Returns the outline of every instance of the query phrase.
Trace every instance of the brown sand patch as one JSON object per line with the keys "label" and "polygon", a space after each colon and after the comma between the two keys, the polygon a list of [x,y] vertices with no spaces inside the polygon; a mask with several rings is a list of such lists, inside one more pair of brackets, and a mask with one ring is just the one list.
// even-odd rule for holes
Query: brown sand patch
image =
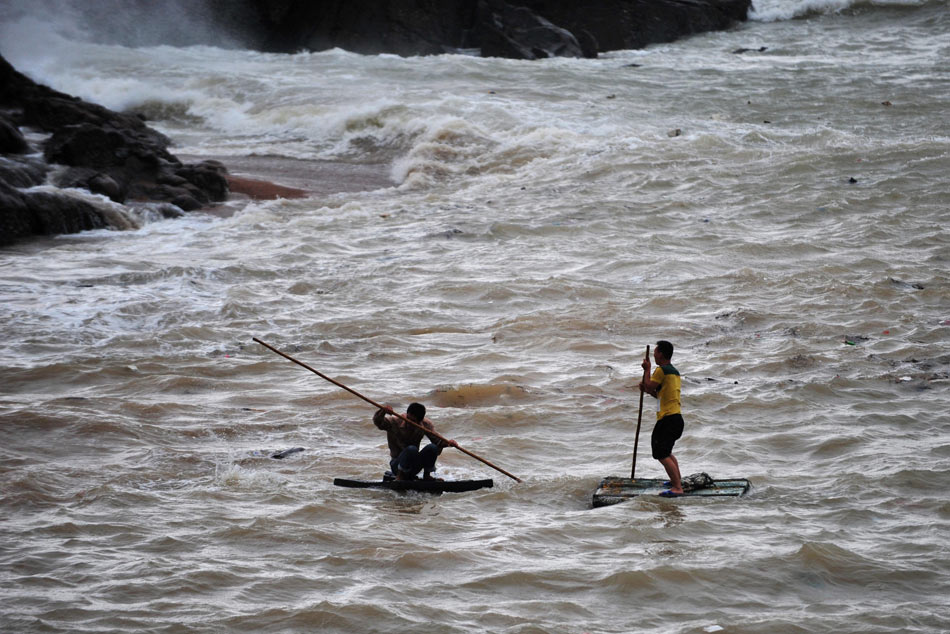
{"label": "brown sand patch", "polygon": [[199,156],[177,155],[184,162],[195,162],[208,159],[217,160],[226,166],[232,193],[258,199],[317,197],[346,192],[371,191],[398,185],[391,179],[389,163],[368,164],[315,160],[306,160],[272,156]]}
{"label": "brown sand patch", "polygon": [[308,196],[309,192],[305,190],[281,185],[272,182],[231,175],[227,175],[227,179],[231,193],[243,194],[254,200],[274,200],[280,198],[289,199],[304,198]]}

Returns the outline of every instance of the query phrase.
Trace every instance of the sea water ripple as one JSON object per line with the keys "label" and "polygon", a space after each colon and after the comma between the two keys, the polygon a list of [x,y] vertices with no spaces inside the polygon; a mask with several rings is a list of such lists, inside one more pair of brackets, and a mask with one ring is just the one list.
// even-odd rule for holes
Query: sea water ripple
{"label": "sea water ripple", "polygon": [[[0,462],[2,630],[46,632],[397,631],[415,627],[440,632],[932,632],[950,629],[948,549],[950,466],[947,192],[950,153],[947,3],[909,1],[758,3],[754,21],[727,32],[585,60],[512,61],[453,56],[407,59],[332,51],[284,56],[204,47],[135,49],[48,35],[43,51],[4,30],[0,49],[13,63],[55,87],[113,107],[145,111],[184,156],[220,158],[248,177],[263,176],[314,192],[302,200],[233,200],[217,213],[30,242],[0,251]],[[602,477],[629,473],[638,412],[637,383],[644,349],[661,337],[676,342],[688,430],[676,448],[684,471],[752,479],[753,492],[737,502],[645,499],[592,510],[590,497]],[[383,403],[424,401],[439,430],[526,481],[520,484],[457,452],[444,453],[439,473],[448,478],[495,477],[494,489],[435,497],[337,489],[333,477],[373,478],[385,467],[385,447],[366,404],[252,342],[258,337]],[[638,474],[662,476],[647,447],[654,414],[648,399],[639,442]],[[272,451],[291,447],[305,451],[274,461]]]}

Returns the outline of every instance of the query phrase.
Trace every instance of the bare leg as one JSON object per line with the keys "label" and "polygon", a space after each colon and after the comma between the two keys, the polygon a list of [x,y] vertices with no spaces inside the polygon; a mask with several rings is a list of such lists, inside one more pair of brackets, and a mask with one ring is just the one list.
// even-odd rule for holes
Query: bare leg
{"label": "bare leg", "polygon": [[670,481],[670,490],[674,493],[682,494],[683,492],[680,472],[677,459],[672,454],[669,456],[658,461],[664,466]]}

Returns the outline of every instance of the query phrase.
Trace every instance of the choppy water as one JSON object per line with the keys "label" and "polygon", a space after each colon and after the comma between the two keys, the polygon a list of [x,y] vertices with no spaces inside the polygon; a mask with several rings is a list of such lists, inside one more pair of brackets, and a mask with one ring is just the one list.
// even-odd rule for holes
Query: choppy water
{"label": "choppy water", "polygon": [[[38,22],[5,23],[0,48],[11,63],[55,87],[110,106],[147,112],[185,157],[220,156],[243,172],[315,192],[305,200],[257,202],[237,198],[216,214],[199,213],[126,231],[98,231],[31,242],[0,251],[0,536],[0,629],[12,632],[397,632],[933,632],[950,630],[950,413],[950,240],[945,224],[950,204],[950,14],[947,2],[773,2],[759,2],[755,20],[734,30],[589,60],[511,61],[455,56],[410,59],[331,52],[285,56],[204,47],[131,49],[54,36]],[[742,500],[642,500],[591,510],[591,495],[602,477],[629,473],[637,415],[639,359],[659,337],[675,342],[688,428],[676,451],[684,473],[749,477],[755,490]],[[385,438],[371,424],[372,407],[253,343],[255,335],[380,402],[424,401],[441,432],[526,481],[518,483],[455,451],[439,462],[446,478],[495,477],[495,489],[435,497],[337,489],[333,477],[376,477],[385,466]],[[647,403],[637,475],[660,478],[663,470],[644,451],[654,416]],[[307,450],[276,462],[267,453],[295,445]]]}

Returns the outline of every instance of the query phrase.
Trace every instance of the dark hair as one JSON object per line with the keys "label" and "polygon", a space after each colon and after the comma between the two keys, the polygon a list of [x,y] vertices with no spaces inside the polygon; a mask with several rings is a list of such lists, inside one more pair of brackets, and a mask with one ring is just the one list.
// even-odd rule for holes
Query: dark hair
{"label": "dark hair", "polygon": [[420,422],[424,419],[426,412],[425,406],[417,402],[413,402],[408,406],[407,411],[407,415],[408,415]]}
{"label": "dark hair", "polygon": [[673,344],[665,340],[661,340],[656,342],[656,349],[667,359],[671,359],[673,355],[674,349]]}

